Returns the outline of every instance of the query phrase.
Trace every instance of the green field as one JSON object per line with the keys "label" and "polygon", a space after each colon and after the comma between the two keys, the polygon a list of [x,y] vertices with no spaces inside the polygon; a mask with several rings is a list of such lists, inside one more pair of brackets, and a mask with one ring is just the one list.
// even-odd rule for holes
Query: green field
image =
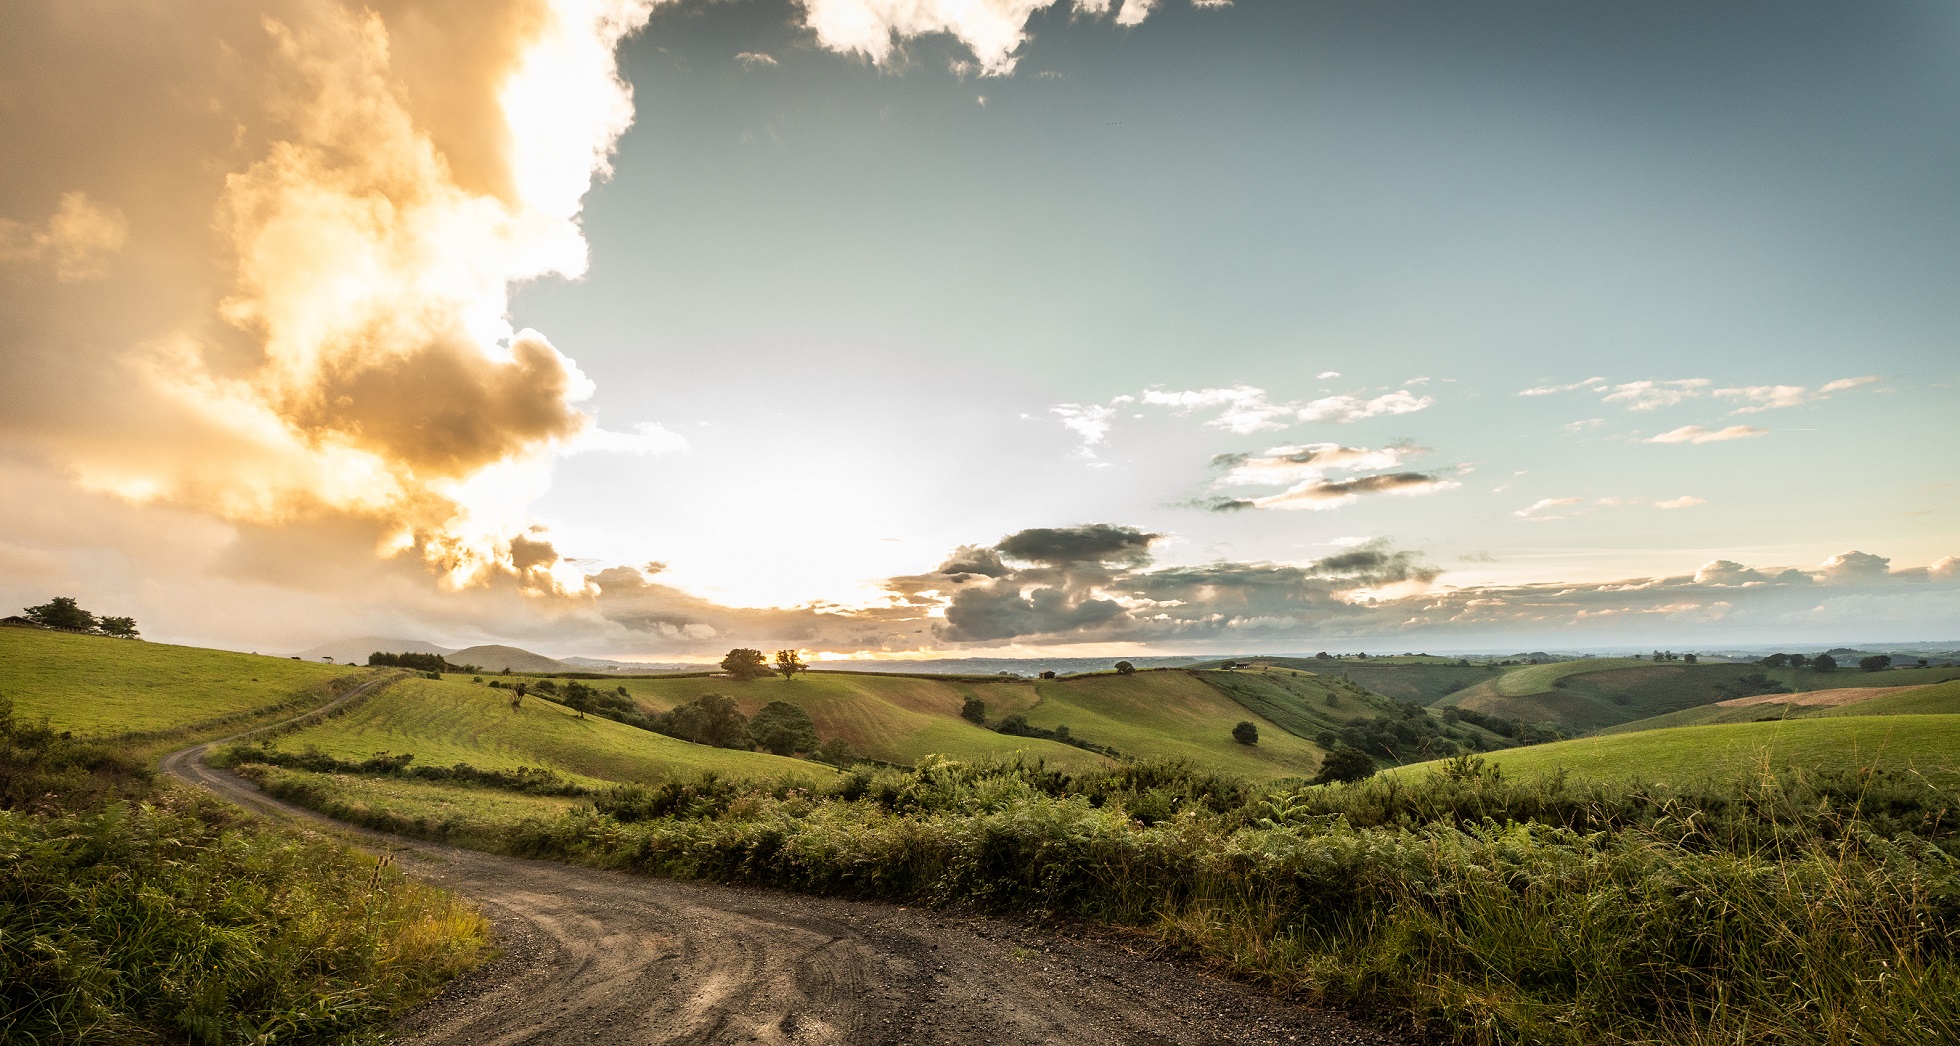
{"label": "green field", "polygon": [[1389,703],[1375,694],[1347,687],[1339,678],[1278,667],[1252,670],[1196,671],[1189,674],[1209,684],[1245,708],[1301,738],[1310,739],[1351,720],[1383,714]]}
{"label": "green field", "polygon": [[250,773],[273,793],[290,792],[295,785],[318,790],[307,805],[318,807],[332,803],[345,818],[360,823],[373,820],[372,814],[444,826],[451,835],[464,826],[480,826],[484,833],[531,818],[553,818],[589,801],[583,798],[527,795],[501,789],[363,775],[317,773],[277,767],[261,767]]}
{"label": "green field", "polygon": [[[1706,705],[1607,728],[1600,734],[1616,734],[1680,726],[1752,722],[1780,719],[1919,714],[1960,714],[1960,680],[1945,683],[1903,687],[1868,699],[1840,705],[1808,705],[1794,701],[1772,700],[1746,705]],[[1860,692],[1863,688],[1839,688],[1848,693]],[[1861,681],[1861,677],[1853,676],[1848,681]],[[1824,690],[1814,690],[1807,693],[1829,693]]]}
{"label": "green field", "polygon": [[[1942,787],[1960,786],[1960,713],[1822,717],[1765,722],[1695,726],[1593,737],[1497,752],[1483,758],[1509,776],[1546,776],[1562,770],[1585,780],[1635,779],[1653,783],[1676,784],[1785,769],[1826,770],[1886,769],[1913,772]],[[1384,772],[1397,775],[1421,775],[1435,771],[1441,763],[1423,763]]]}
{"label": "green field", "polygon": [[0,628],[0,695],[13,700],[17,714],[29,719],[46,718],[52,726],[86,736],[112,737],[187,729],[259,711],[324,703],[331,695],[325,684],[360,669],[242,653],[20,628]]}
{"label": "green field", "polygon": [[653,781],[710,771],[758,779],[796,773],[811,778],[833,774],[828,767],[802,760],[698,745],[595,717],[583,718],[558,705],[528,696],[519,710],[509,708],[509,692],[469,683],[412,678],[397,683],[340,716],[274,739],[273,748],[300,753],[310,746],[339,759],[357,761],[378,752],[412,753],[419,764],[448,766],[464,762],[480,769],[509,770],[527,766],[553,770],[582,783]]}
{"label": "green field", "polygon": [[644,677],[618,681],[647,712],[662,712],[711,692],[735,698],[744,713],[752,715],[769,702],[784,699],[809,712],[821,738],[842,740],[856,756],[909,765],[933,753],[971,760],[1025,756],[1069,768],[1108,764],[1105,757],[1053,741],[1004,735],[960,718],[960,708],[969,694],[985,701],[990,722],[1031,708],[1037,701],[1032,683],[980,683],[865,673],[811,672],[786,682],[780,676],[743,682],[723,677]]}
{"label": "green field", "polygon": [[[1066,724],[1075,735],[1114,747],[1126,755],[1184,758],[1199,766],[1259,780],[1312,775],[1320,767],[1320,748],[1264,720],[1189,671],[1150,671],[1129,676],[1097,675],[1034,683],[1039,700],[1026,714],[1031,724],[1049,728]],[[1231,738],[1233,724],[1249,719],[1261,727],[1258,745],[1242,745]]]}
{"label": "green field", "polygon": [[1762,671],[1751,665],[1655,663],[1629,659],[1600,659],[1511,668],[1497,678],[1454,695],[1443,703],[1529,723],[1551,723],[1568,734],[1581,734],[1713,703],[1731,695],[1722,689],[1739,677]]}

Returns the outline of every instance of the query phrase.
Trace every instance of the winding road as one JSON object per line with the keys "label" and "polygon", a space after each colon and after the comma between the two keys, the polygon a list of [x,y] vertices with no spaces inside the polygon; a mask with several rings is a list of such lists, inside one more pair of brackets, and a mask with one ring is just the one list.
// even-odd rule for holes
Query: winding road
{"label": "winding road", "polygon": [[[1307,1009],[1189,967],[1128,954],[1113,935],[1103,941],[937,911],[726,886],[678,882],[476,852],[356,829],[264,795],[252,783],[203,763],[207,749],[272,727],[174,752],[162,759],[163,771],[251,809],[326,824],[367,847],[392,851],[406,872],[471,897],[493,921],[504,954],[396,1026],[395,1041],[418,1046],[516,1046],[520,1044],[835,1044],[839,1046],[979,1044],[1309,1044],[1313,1046],[1396,1046],[1399,1040],[1326,1012]],[[388,677],[372,681],[303,718],[317,717],[389,685]]]}

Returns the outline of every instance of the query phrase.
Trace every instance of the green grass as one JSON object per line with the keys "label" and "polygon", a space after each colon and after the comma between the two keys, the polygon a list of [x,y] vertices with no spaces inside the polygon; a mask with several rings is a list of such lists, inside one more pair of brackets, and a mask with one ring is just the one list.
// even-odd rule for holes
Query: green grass
{"label": "green grass", "polygon": [[1818,672],[1807,669],[1763,669],[1751,666],[1773,679],[1779,680],[1799,691],[1853,687],[1892,686],[1916,686],[1951,681],[1960,679],[1960,668],[1923,668],[1895,669],[1868,673],[1854,668],[1848,669],[1841,668],[1831,672]]}
{"label": "green grass", "polygon": [[[1783,719],[1915,714],[1960,714],[1960,680],[1947,683],[1915,686],[1848,704],[1836,706],[1807,705],[1791,700],[1769,700],[1755,704],[1728,706],[1719,704],[1700,706],[1607,728],[1601,734],[1627,733],[1680,726],[1754,722],[1770,719]],[[1810,694],[1828,691],[1814,690]]]}
{"label": "green grass", "polygon": [[1755,666],[1642,662],[1630,659],[1603,659],[1514,668],[1494,680],[1453,695],[1445,703],[1528,723],[1550,723],[1569,734],[1581,734],[1713,703],[1729,696],[1722,688],[1740,676],[1759,671]]}
{"label": "green grass", "polygon": [[1574,676],[1616,669],[1664,667],[1640,659],[1626,658],[1608,659],[1588,659],[1537,665],[1516,666],[1503,671],[1493,683],[1497,693],[1503,696],[1515,697],[1550,692],[1558,680]]}
{"label": "green grass", "polygon": [[469,683],[412,678],[397,683],[343,715],[275,739],[274,748],[302,752],[308,745],[343,760],[358,760],[378,752],[413,753],[419,763],[447,766],[464,762],[482,769],[512,770],[522,766],[550,769],[582,783],[654,781],[712,771],[744,777],[774,777],[789,773],[815,778],[832,775],[833,770],[807,761],[698,745],[595,717],[579,718],[575,713],[534,696],[525,698],[521,710],[508,706],[509,692]]}
{"label": "green grass", "polygon": [[1334,678],[1282,668],[1260,670],[1196,671],[1189,674],[1205,682],[1250,711],[1301,738],[1309,740],[1348,721],[1380,714],[1386,703],[1369,693],[1357,693]]}
{"label": "green grass", "polygon": [[[1911,772],[1945,788],[1960,785],[1960,715],[1901,715],[1824,717],[1762,722],[1692,726],[1590,737],[1493,753],[1483,758],[1508,776],[1542,776],[1564,771],[1579,779],[1595,781],[1629,779],[1678,784],[1791,768],[1813,772],[1854,771],[1866,768]],[[1444,764],[1431,762],[1384,771],[1393,775],[1422,776],[1435,772]]]}
{"label": "green grass", "polygon": [[495,849],[492,844],[502,831],[529,819],[558,817],[589,801],[583,798],[527,795],[501,789],[350,774],[332,774],[250,764],[242,770],[270,794],[298,802],[347,822],[428,838]]}
{"label": "green grass", "polygon": [[971,760],[1022,755],[1067,768],[1107,764],[1104,757],[1049,740],[1006,736],[959,718],[965,696],[974,695],[985,701],[991,722],[1032,707],[1037,699],[1031,683],[977,683],[865,673],[823,672],[801,674],[792,682],[775,677],[744,682],[718,677],[628,679],[618,682],[648,712],[662,712],[711,692],[735,698],[745,715],[752,715],[770,701],[785,700],[809,712],[821,738],[842,740],[858,756],[909,766],[932,754]]}
{"label": "green grass", "polygon": [[323,703],[331,696],[325,684],[360,670],[275,657],[19,628],[0,628],[0,695],[14,699],[16,714],[29,719],[46,718],[52,726],[84,736],[111,737],[182,730],[263,710]]}
{"label": "green grass", "polygon": [[[1040,700],[1026,714],[1031,725],[1052,728],[1066,724],[1075,735],[1138,757],[1187,759],[1199,767],[1260,780],[1312,775],[1318,769],[1321,753],[1318,747],[1261,718],[1188,671],[1151,671],[1128,676],[1100,675],[1039,682],[1033,687]],[[1247,746],[1231,739],[1233,724],[1250,719],[1261,726],[1259,744]]]}

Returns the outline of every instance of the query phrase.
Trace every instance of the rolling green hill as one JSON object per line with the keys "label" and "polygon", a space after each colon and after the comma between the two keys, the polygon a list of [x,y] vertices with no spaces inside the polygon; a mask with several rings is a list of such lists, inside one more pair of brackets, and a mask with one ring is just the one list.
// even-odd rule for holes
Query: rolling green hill
{"label": "rolling green hill", "polygon": [[[1068,726],[1078,736],[1115,747],[1126,755],[1185,758],[1200,766],[1262,780],[1293,776],[1310,776],[1319,769],[1321,749],[1251,711],[1188,670],[1139,671],[1133,676],[1105,675],[1079,676],[1033,684],[1038,700],[1026,713],[1029,722],[1042,727]],[[1242,745],[1231,738],[1232,725],[1248,719],[1260,726],[1258,745]]]}
{"label": "rolling green hill", "polygon": [[[1268,667],[1318,675],[1331,679],[1346,678],[1378,694],[1398,700],[1427,705],[1437,703],[1448,695],[1492,679],[1505,669],[1483,665],[1460,665],[1457,659],[1418,656],[1406,658],[1373,658],[1362,660],[1271,657],[1244,659],[1257,667],[1246,671],[1257,671]],[[1212,662],[1193,668],[1218,669],[1228,662]]]}
{"label": "rolling green hill", "polygon": [[[1960,714],[1960,681],[1932,685],[1815,690],[1789,695],[1764,695],[1745,704],[1720,703],[1702,706],[1606,728],[1600,734],[1617,734],[1680,726],[1751,722],[1779,719],[1915,714]],[[1804,699],[1824,697],[1830,703],[1809,703]],[[1856,682],[1869,677],[1849,676],[1846,681]]]}
{"label": "rolling green hill", "polygon": [[329,683],[361,670],[286,658],[21,628],[0,628],[0,697],[12,698],[17,714],[28,719],[46,718],[53,727],[88,736],[111,737],[185,730],[279,708],[298,709],[330,700]]}
{"label": "rolling green hill", "polygon": [[1452,695],[1443,702],[1511,720],[1553,724],[1567,734],[1581,734],[1716,702],[1733,695],[1726,689],[1741,677],[1762,672],[1753,665],[1657,663],[1628,659],[1597,659],[1510,668],[1494,679]]}
{"label": "rolling green hill", "polygon": [[[1483,757],[1509,776],[1540,776],[1565,771],[1584,780],[1634,779],[1673,784],[1791,768],[1811,770],[1853,770],[1875,768],[1915,772],[1942,786],[1960,785],[1960,714],[1904,714],[1822,717],[1765,722],[1680,727],[1585,738],[1499,752]],[[1423,763],[1384,772],[1411,776],[1435,771],[1441,763]]]}
{"label": "rolling green hill", "polygon": [[518,710],[510,709],[508,692],[470,683],[413,678],[399,682],[340,716],[272,740],[272,747],[297,753],[312,747],[339,759],[357,761],[379,752],[412,753],[420,764],[446,766],[464,762],[481,769],[513,770],[524,765],[553,770],[582,783],[651,781],[689,776],[709,770],[742,777],[815,776],[832,774],[829,768],[807,761],[698,745],[596,717],[581,718],[561,706],[528,696]]}

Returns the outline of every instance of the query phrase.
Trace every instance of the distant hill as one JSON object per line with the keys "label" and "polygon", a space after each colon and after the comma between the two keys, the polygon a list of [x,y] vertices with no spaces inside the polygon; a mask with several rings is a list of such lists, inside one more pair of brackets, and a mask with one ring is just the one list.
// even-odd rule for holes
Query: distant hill
{"label": "distant hill", "polygon": [[448,653],[444,656],[450,663],[458,665],[474,665],[491,672],[510,671],[528,673],[545,673],[578,671],[574,665],[515,647],[491,644],[474,646]]}
{"label": "distant hill", "polygon": [[365,664],[369,655],[374,652],[399,653],[420,653],[448,655],[452,649],[417,640],[371,636],[364,636],[330,642],[296,653],[302,659],[316,661],[328,656],[338,663]]}
{"label": "distant hill", "polygon": [[573,668],[584,671],[598,671],[634,673],[713,670],[715,665],[696,663],[664,662],[635,662],[574,656],[558,659]]}

